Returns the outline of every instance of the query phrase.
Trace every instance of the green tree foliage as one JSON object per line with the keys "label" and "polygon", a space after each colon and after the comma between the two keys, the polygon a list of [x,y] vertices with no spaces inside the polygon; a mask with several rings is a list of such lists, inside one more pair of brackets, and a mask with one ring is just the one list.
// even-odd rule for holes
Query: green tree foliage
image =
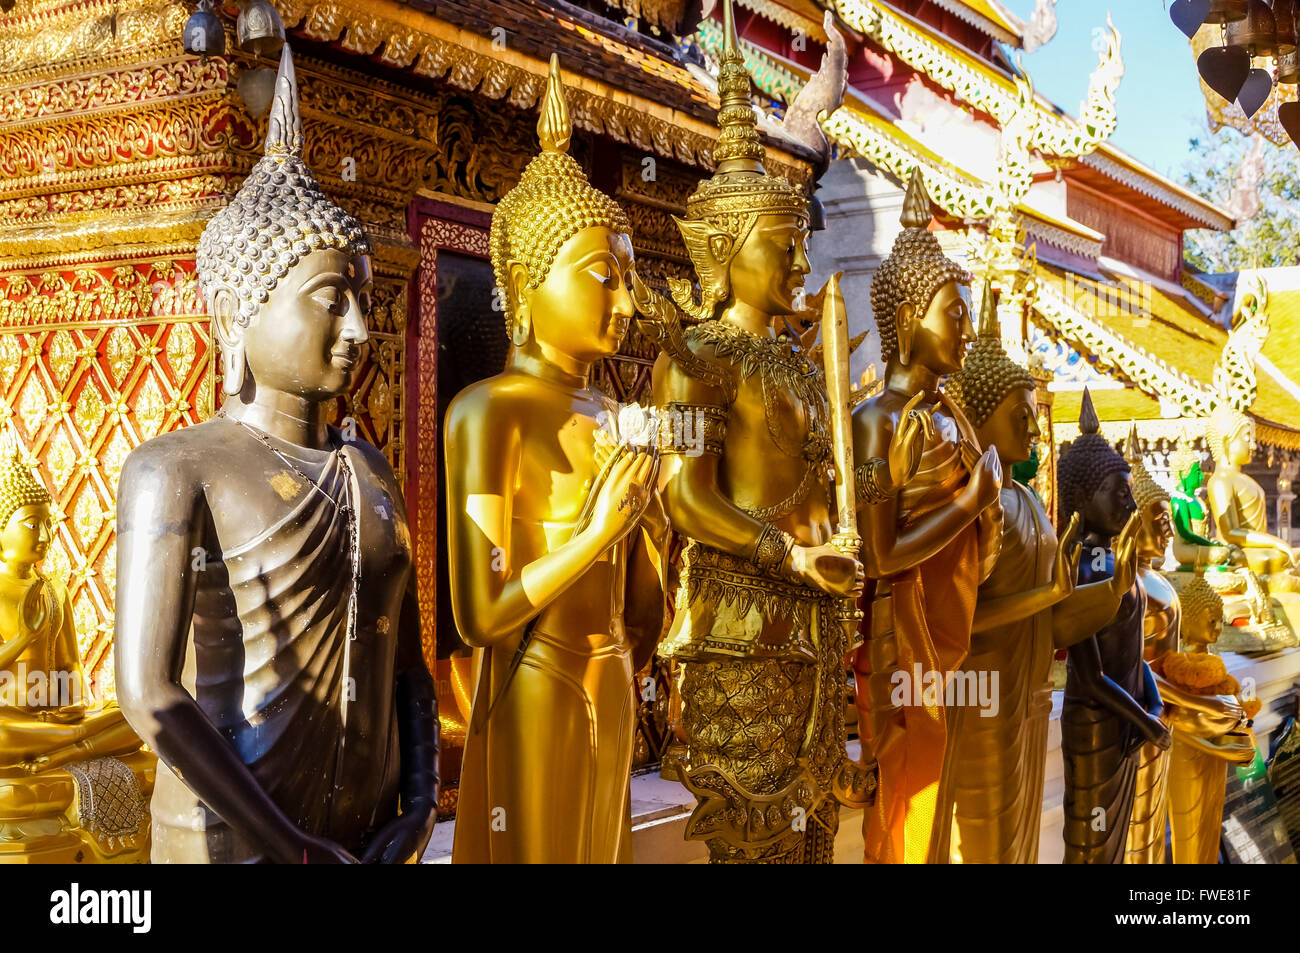
{"label": "green tree foliage", "polygon": [[[1203,272],[1226,272],[1251,267],[1276,267],[1300,264],[1300,179],[1298,175],[1297,150],[1293,145],[1282,148],[1262,139],[1263,172],[1259,184],[1259,210],[1229,233],[1203,229],[1185,232],[1184,257],[1189,264]],[[1216,133],[1190,139],[1190,157],[1181,176],[1184,185],[1234,215],[1240,215],[1233,202],[1239,187],[1240,170],[1250,161],[1255,147],[1253,141],[1227,126]]]}

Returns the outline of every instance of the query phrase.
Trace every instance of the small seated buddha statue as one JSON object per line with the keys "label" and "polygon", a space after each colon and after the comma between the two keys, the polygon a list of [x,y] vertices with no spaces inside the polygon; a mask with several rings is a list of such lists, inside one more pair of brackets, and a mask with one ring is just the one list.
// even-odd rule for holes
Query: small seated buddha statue
{"label": "small seated buddha statue", "polygon": [[[1064,802],[1065,863],[1122,864],[1136,792],[1140,749],[1146,741],[1166,749],[1170,743],[1169,731],[1161,719],[1162,701],[1153,676],[1143,657],[1146,593],[1140,579],[1134,579],[1115,613],[1093,636],[1068,648],[1067,678],[1061,720],[1065,791]],[[1079,514],[1084,548],[1079,568],[1079,583],[1090,583],[1115,576],[1117,559],[1111,544],[1136,517],[1129,463],[1099,434],[1100,424],[1089,393],[1085,390],[1080,419],[1080,435],[1063,450],[1058,463],[1061,520]]]}
{"label": "small seated buddha statue", "polygon": [[453,852],[453,863],[625,863],[631,861],[630,777],[637,720],[634,674],[651,658],[663,627],[668,524],[655,489],[657,426],[636,404],[619,408],[592,386],[590,373],[602,358],[617,354],[633,319],[631,225],[617,202],[592,186],[568,149],[572,131],[557,59],[553,56],[537,129],[542,149],[493,213],[490,240],[495,279],[504,297],[510,347],[504,371],[461,390],[448,409],[444,427],[452,607],[459,630],[474,650],[475,685],[465,747]]}
{"label": "small seated buddha statue", "polygon": [[50,497],[21,460],[15,448],[8,448],[0,465],[0,851],[0,863],[143,862],[148,854],[147,798],[152,786],[154,758],[145,752],[116,705],[94,710],[79,657],[71,605],[66,588],[37,569],[51,545]]}
{"label": "small seated buddha statue", "polygon": [[1151,664],[1160,681],[1174,738],[1169,755],[1168,794],[1174,864],[1215,864],[1220,842],[1228,766],[1248,764],[1255,758],[1256,744],[1249,722],[1262,706],[1258,698],[1240,698],[1241,686],[1227,671],[1221,656],[1208,652],[1222,630],[1223,600],[1199,573],[1181,591],[1181,639],[1184,650],[1166,653]]}
{"label": "small seated buddha statue", "polygon": [[[1157,569],[1174,534],[1170,494],[1152,478],[1141,457],[1136,429],[1133,424],[1125,445],[1125,456],[1131,468],[1133,496],[1139,520],[1137,538],[1138,575],[1147,598],[1143,624],[1144,640],[1143,657],[1150,665],[1162,698],[1166,700],[1166,684],[1156,672],[1155,661],[1178,648],[1179,614],[1179,596],[1170,581]],[[1170,750],[1152,742],[1144,742],[1140,750],[1133,809],[1128,831],[1125,862],[1131,864],[1157,864],[1165,862],[1166,829],[1168,821],[1167,776]]]}
{"label": "small seated buddha statue", "polygon": [[1184,436],[1179,450],[1172,456],[1171,467],[1177,481],[1171,495],[1172,520],[1175,534],[1172,541],[1172,553],[1180,569],[1189,570],[1199,567],[1244,562],[1240,548],[1211,540],[1203,534],[1209,532],[1207,509],[1203,500],[1205,479],[1199,458],[1189,446],[1190,438]]}
{"label": "small seated buddha statue", "polygon": [[1300,575],[1296,574],[1295,552],[1285,541],[1267,531],[1267,506],[1265,492],[1258,482],[1240,469],[1251,460],[1254,446],[1254,422],[1250,417],[1224,403],[1211,416],[1207,437],[1215,467],[1207,485],[1210,509],[1218,536],[1224,543],[1240,548],[1250,569],[1262,577],[1269,591],[1300,592]]}
{"label": "small seated buddha statue", "polygon": [[[936,824],[936,862],[1035,864],[1038,859],[1052,684],[1053,653],[1089,637],[1112,618],[1136,571],[1133,527],[1117,544],[1119,571],[1110,579],[1076,587],[1079,558],[1077,514],[1058,540],[1041,500],[1027,485],[1007,478],[999,494],[1003,516],[1001,541],[993,570],[977,591],[970,651],[957,674],[969,687],[982,678],[996,678],[983,707],[970,697],[951,710]],[[992,289],[986,283],[978,338],[946,388],[970,420],[982,446],[996,448],[1004,473],[1013,473],[1030,459],[1040,434],[1035,382],[1028,371],[1007,356],[1000,340]]]}

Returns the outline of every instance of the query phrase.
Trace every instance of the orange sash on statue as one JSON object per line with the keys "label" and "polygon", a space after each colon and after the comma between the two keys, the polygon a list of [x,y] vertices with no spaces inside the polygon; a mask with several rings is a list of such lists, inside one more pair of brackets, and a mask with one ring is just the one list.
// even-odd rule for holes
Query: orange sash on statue
{"label": "orange sash on statue", "polygon": [[[864,605],[863,642],[853,659],[860,733],[865,750],[873,752],[880,770],[877,800],[864,816],[865,861],[869,863],[924,863],[929,859],[947,732],[944,692],[947,674],[959,668],[968,653],[981,565],[980,526],[978,519],[959,533],[941,550],[923,564],[880,581],[870,605]],[[938,438],[924,453],[917,475],[900,495],[900,529],[932,510],[951,504],[969,478],[956,443]],[[933,679],[938,679],[938,701],[935,705]],[[931,676],[931,693],[925,693],[926,675]],[[961,429],[965,421],[956,414]]]}

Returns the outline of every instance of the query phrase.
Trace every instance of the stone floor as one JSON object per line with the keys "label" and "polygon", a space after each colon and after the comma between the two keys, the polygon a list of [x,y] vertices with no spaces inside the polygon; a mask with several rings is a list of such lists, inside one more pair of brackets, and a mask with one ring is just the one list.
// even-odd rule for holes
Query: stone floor
{"label": "stone floor", "polygon": [[[705,863],[708,855],[702,843],[683,840],[684,826],[694,800],[680,784],[660,778],[656,772],[634,776],[631,783],[633,822],[633,854],[636,863]],[[1267,748],[1268,736],[1284,717],[1288,697],[1300,686],[1300,649],[1291,648],[1264,656],[1250,658],[1230,653],[1224,656],[1229,671],[1245,685],[1250,678],[1264,707],[1255,720],[1255,731],[1261,747]],[[1061,758],[1059,721],[1062,693],[1055,692],[1050,723],[1039,854],[1039,864],[1059,864],[1063,856],[1063,766]],[[862,863],[861,811],[841,812],[839,835],[836,842],[835,863]],[[421,863],[450,863],[454,821],[438,825]],[[857,758],[857,742],[850,742],[850,756]]]}

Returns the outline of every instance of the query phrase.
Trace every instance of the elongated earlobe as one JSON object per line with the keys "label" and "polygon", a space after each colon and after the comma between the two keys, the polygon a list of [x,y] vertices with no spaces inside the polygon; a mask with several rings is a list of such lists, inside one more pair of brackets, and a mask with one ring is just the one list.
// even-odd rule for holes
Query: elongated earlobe
{"label": "elongated earlobe", "polygon": [[530,315],[526,305],[521,304],[517,306],[515,317],[512,326],[512,343],[519,348],[527,344],[530,335],[531,323]]}
{"label": "elongated earlobe", "polygon": [[244,327],[239,321],[237,315],[238,305],[234,293],[226,288],[218,288],[213,296],[211,309],[214,329],[220,345],[222,365],[223,389],[228,396],[238,394],[242,388],[246,369],[246,359],[244,343]]}
{"label": "elongated earlobe", "polygon": [[899,362],[905,365],[910,364],[910,355],[913,341],[915,309],[911,303],[906,301],[899,304],[895,317]]}

